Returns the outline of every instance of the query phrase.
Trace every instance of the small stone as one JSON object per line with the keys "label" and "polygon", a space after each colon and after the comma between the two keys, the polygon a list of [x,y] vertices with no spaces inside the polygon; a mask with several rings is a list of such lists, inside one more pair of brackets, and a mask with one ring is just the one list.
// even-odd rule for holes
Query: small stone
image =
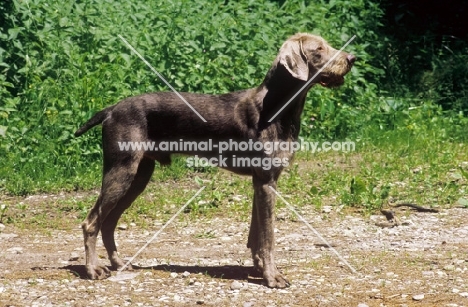
{"label": "small stone", "polygon": [[204,300],[197,300],[196,303],[198,305],[203,305],[204,304]]}
{"label": "small stone", "polygon": [[425,295],[424,297],[424,294],[417,294],[419,295],[415,295],[411,298],[416,301],[420,301],[424,299]]}
{"label": "small stone", "polygon": [[168,302],[166,301],[170,298],[168,296],[164,295],[160,297],[159,300],[159,301]]}
{"label": "small stone", "polygon": [[243,284],[240,282],[236,280],[232,282],[230,286],[231,290],[238,290],[242,288]]}
{"label": "small stone", "polygon": [[284,213],[279,213],[277,214],[276,215],[276,219],[280,221],[284,221],[287,220],[288,216],[288,214]]}
{"label": "small stone", "polygon": [[79,258],[79,254],[75,252],[72,252],[70,255],[69,261],[77,261]]}
{"label": "small stone", "polygon": [[323,206],[322,208],[322,212],[325,213],[330,213],[332,210],[332,206]]}
{"label": "small stone", "polygon": [[459,293],[459,295],[463,297],[468,298],[468,292],[463,292]]}
{"label": "small stone", "polygon": [[124,224],[120,224],[118,227],[119,230],[127,230],[128,229],[128,225]]}
{"label": "small stone", "polygon": [[10,239],[18,237],[18,235],[13,233],[0,233],[0,239]]}
{"label": "small stone", "polygon": [[428,278],[434,278],[435,274],[433,271],[423,271],[422,273],[423,277]]}
{"label": "small stone", "polygon": [[0,232],[4,230],[5,229],[5,225],[1,223],[0,224]]}
{"label": "small stone", "polygon": [[456,268],[455,267],[454,265],[446,265],[444,268],[444,270],[448,271],[452,271]]}
{"label": "small stone", "polygon": [[171,272],[170,274],[171,278],[175,278],[179,275],[175,272]]}
{"label": "small stone", "polygon": [[189,276],[190,276],[190,272],[186,271],[185,270],[182,274],[183,277],[186,278]]}
{"label": "small stone", "polygon": [[253,307],[254,305],[254,303],[252,302],[244,302],[242,306],[245,307]]}
{"label": "small stone", "polygon": [[377,299],[383,299],[383,294],[381,293],[375,293],[372,297],[372,298]]}
{"label": "small stone", "polygon": [[438,277],[444,277],[448,275],[446,273],[439,270],[435,273],[437,273]]}
{"label": "small stone", "polygon": [[13,253],[16,254],[22,254],[23,252],[23,248],[21,247],[13,247],[8,249],[7,248],[7,252]]}
{"label": "small stone", "polygon": [[357,307],[369,307],[367,304],[363,303],[359,303]]}

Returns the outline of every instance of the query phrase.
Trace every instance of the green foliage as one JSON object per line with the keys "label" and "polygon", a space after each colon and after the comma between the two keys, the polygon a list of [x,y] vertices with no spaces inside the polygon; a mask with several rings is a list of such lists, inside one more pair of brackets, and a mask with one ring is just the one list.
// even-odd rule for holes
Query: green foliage
{"label": "green foliage", "polygon": [[461,111],[466,114],[468,110],[468,94],[466,88],[468,77],[468,36],[466,30],[466,15],[458,13],[468,10],[467,2],[460,2],[458,6],[442,5],[437,1],[415,1],[411,0],[389,1],[383,0],[381,6],[386,10],[385,26],[382,30],[382,34],[386,37],[381,58],[385,73],[382,84],[383,88],[396,92],[408,92],[421,99],[427,99],[441,106],[446,110]]}
{"label": "green foliage", "polygon": [[[360,105],[349,93],[355,89],[369,93],[365,79],[375,79],[379,71],[372,66],[367,41],[374,40],[377,34],[374,30],[381,12],[375,4],[364,1],[336,1],[306,4],[301,1],[287,1],[280,7],[278,3],[266,1],[214,2],[204,0],[164,2],[108,1],[64,1],[14,0],[0,4],[3,29],[0,35],[0,153],[2,157],[0,164],[0,189],[16,194],[63,189],[78,189],[98,185],[100,169],[100,152],[99,129],[94,130],[79,138],[73,138],[74,131],[97,111],[125,97],[145,92],[167,90],[165,86],[122,42],[116,35],[121,34],[180,91],[222,93],[256,86],[260,83],[274,58],[280,45],[288,36],[300,31],[321,34],[338,48],[355,33],[358,37],[350,48],[361,59],[349,79],[355,80],[328,99],[326,92],[320,92],[311,98],[306,112],[312,114],[319,108],[330,110],[335,104]],[[350,125],[338,111],[338,119],[332,119],[336,112],[326,113],[322,111],[319,134],[328,136],[345,129]],[[311,134],[310,129],[305,129],[305,135]]]}
{"label": "green foliage", "polygon": [[4,204],[0,205],[0,223],[5,223],[4,218],[6,215],[6,211],[8,210],[8,206]]}
{"label": "green foliage", "polygon": [[[428,133],[425,128],[439,125],[447,136],[463,139],[460,130],[467,124],[462,112],[446,116],[432,102],[450,103],[454,99],[460,110],[465,110],[465,92],[457,90],[455,95],[446,95],[452,83],[466,80],[466,73],[454,74],[466,58],[461,52],[445,53],[425,76],[424,81],[428,88],[422,100],[409,99],[394,92],[379,90],[383,80],[388,80],[388,60],[396,61],[396,57],[384,57],[393,41],[381,36],[383,12],[377,1],[350,1],[342,0],[320,1],[207,1],[126,1],[100,0],[70,1],[11,0],[0,3],[0,192],[19,194],[47,191],[83,189],[98,186],[101,172],[101,152],[99,127],[78,138],[73,137],[73,132],[97,111],[126,97],[146,92],[169,90],[146,65],[125,46],[118,36],[122,35],[179,91],[222,93],[254,87],[261,83],[281,44],[289,36],[298,32],[309,32],[323,36],[338,49],[353,35],[358,36],[346,50],[356,55],[358,60],[343,87],[333,90],[317,87],[310,92],[302,119],[302,137],[318,139],[339,139],[354,138],[378,140],[377,135],[407,127],[416,134]],[[177,159],[172,167],[154,176],[166,180],[182,178],[187,171],[182,160]]]}
{"label": "green foliage", "polygon": [[468,44],[456,47],[453,50],[448,47],[452,45],[448,40],[439,51],[437,55],[433,55],[431,70],[424,71],[420,79],[421,92],[419,96],[430,99],[448,110],[461,111],[468,115],[468,90],[466,86],[468,83]]}
{"label": "green foliage", "polygon": [[332,45],[339,49],[353,34],[358,37],[347,47],[347,51],[356,55],[358,60],[346,79],[344,86],[334,90],[317,87],[310,91],[302,121],[302,135],[307,138],[322,139],[342,139],[352,136],[353,132],[360,131],[362,126],[368,123],[362,114],[368,114],[375,109],[373,103],[378,100],[379,93],[377,86],[381,77],[384,73],[382,69],[380,57],[378,56],[382,48],[384,40],[379,37],[383,12],[376,3],[369,1],[323,1],[319,9],[320,15],[322,16],[315,32],[327,38]]}

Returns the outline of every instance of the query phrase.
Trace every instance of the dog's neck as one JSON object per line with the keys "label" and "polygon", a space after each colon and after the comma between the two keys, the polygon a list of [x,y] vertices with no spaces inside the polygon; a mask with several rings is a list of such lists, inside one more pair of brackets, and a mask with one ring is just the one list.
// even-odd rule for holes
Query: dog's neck
{"label": "dog's neck", "polygon": [[266,92],[262,102],[259,122],[258,126],[260,130],[266,129],[271,125],[276,125],[280,134],[279,137],[283,139],[290,139],[297,140],[300,129],[300,117],[303,110],[306,96],[308,89],[305,89],[292,100],[285,109],[284,109],[274,118],[272,122],[268,122],[296,93],[304,86],[305,82],[294,77],[279,63],[275,63],[266,76],[263,82],[259,88],[259,92]]}

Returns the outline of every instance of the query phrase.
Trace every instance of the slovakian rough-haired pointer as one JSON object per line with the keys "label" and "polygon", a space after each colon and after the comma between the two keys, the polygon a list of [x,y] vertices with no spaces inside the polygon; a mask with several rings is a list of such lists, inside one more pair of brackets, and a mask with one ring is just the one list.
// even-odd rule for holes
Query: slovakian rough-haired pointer
{"label": "slovakian rough-haired pointer", "polygon": [[[211,139],[216,141],[237,140],[252,140],[256,142],[292,142],[298,139],[301,115],[308,90],[317,83],[329,88],[342,85],[356,58],[350,54],[342,52],[328,65],[324,66],[338,51],[330,46],[323,38],[305,33],[298,33],[287,39],[259,87],[220,95],[213,95],[193,93],[180,93],[207,122],[202,121],[174,92],[150,93],[128,98],[95,114],[75,135],[79,136],[94,126],[102,124],[103,174],[101,191],[96,203],[82,224],[86,256],[86,272],[91,279],[107,278],[110,274],[108,267],[99,264],[96,249],[96,240],[100,230],[113,269],[118,269],[126,265],[118,255],[114,237],[114,232],[119,218],[145,188],[153,172],[156,160],[161,164],[170,164],[170,154],[181,152],[130,150],[120,150],[119,142],[137,142],[179,140],[201,141]],[[275,188],[278,178],[284,167],[284,163],[278,163],[267,169],[257,166],[237,166],[230,162],[235,155],[271,159],[278,158],[281,162],[292,158],[293,153],[286,151],[276,151],[268,155],[263,151],[238,152],[234,151],[223,152],[227,163],[223,167],[236,173],[252,177],[254,193],[251,223],[247,246],[251,250],[255,269],[263,278],[267,286],[281,288],[288,286],[288,281],[276,268],[274,254],[274,216],[275,194],[268,186]],[[314,75],[323,67],[323,71],[270,122],[269,121],[305,84]],[[194,151],[185,154],[211,158],[218,155],[217,151]]]}

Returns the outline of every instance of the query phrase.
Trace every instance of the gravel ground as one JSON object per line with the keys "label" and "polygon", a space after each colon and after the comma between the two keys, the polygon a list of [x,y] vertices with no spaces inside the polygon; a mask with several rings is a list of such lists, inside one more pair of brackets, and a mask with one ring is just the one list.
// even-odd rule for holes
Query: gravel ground
{"label": "gravel ground", "polygon": [[[249,275],[252,264],[246,245],[249,223],[219,214],[210,219],[203,217],[189,223],[182,217],[166,229],[134,262],[137,266],[133,271],[122,273],[108,280],[93,281],[85,279],[81,228],[76,224],[68,230],[39,231],[23,228],[15,228],[9,224],[0,226],[0,306],[253,306],[468,306],[468,225],[466,209],[456,208],[443,210],[438,213],[420,213],[398,209],[397,214],[404,225],[391,228],[379,228],[376,223],[385,219],[381,216],[364,216],[358,213],[339,211],[334,207],[319,212],[313,207],[304,207],[301,211],[307,221],[328,240],[340,254],[357,272],[353,273],[308,227],[297,219],[285,207],[278,211],[276,224],[277,264],[292,283],[287,289],[270,289],[262,285],[260,280]],[[121,255],[129,259],[162,225],[159,221],[143,230],[134,224],[120,225],[117,238]],[[98,248],[102,263],[109,263],[101,243]]]}

